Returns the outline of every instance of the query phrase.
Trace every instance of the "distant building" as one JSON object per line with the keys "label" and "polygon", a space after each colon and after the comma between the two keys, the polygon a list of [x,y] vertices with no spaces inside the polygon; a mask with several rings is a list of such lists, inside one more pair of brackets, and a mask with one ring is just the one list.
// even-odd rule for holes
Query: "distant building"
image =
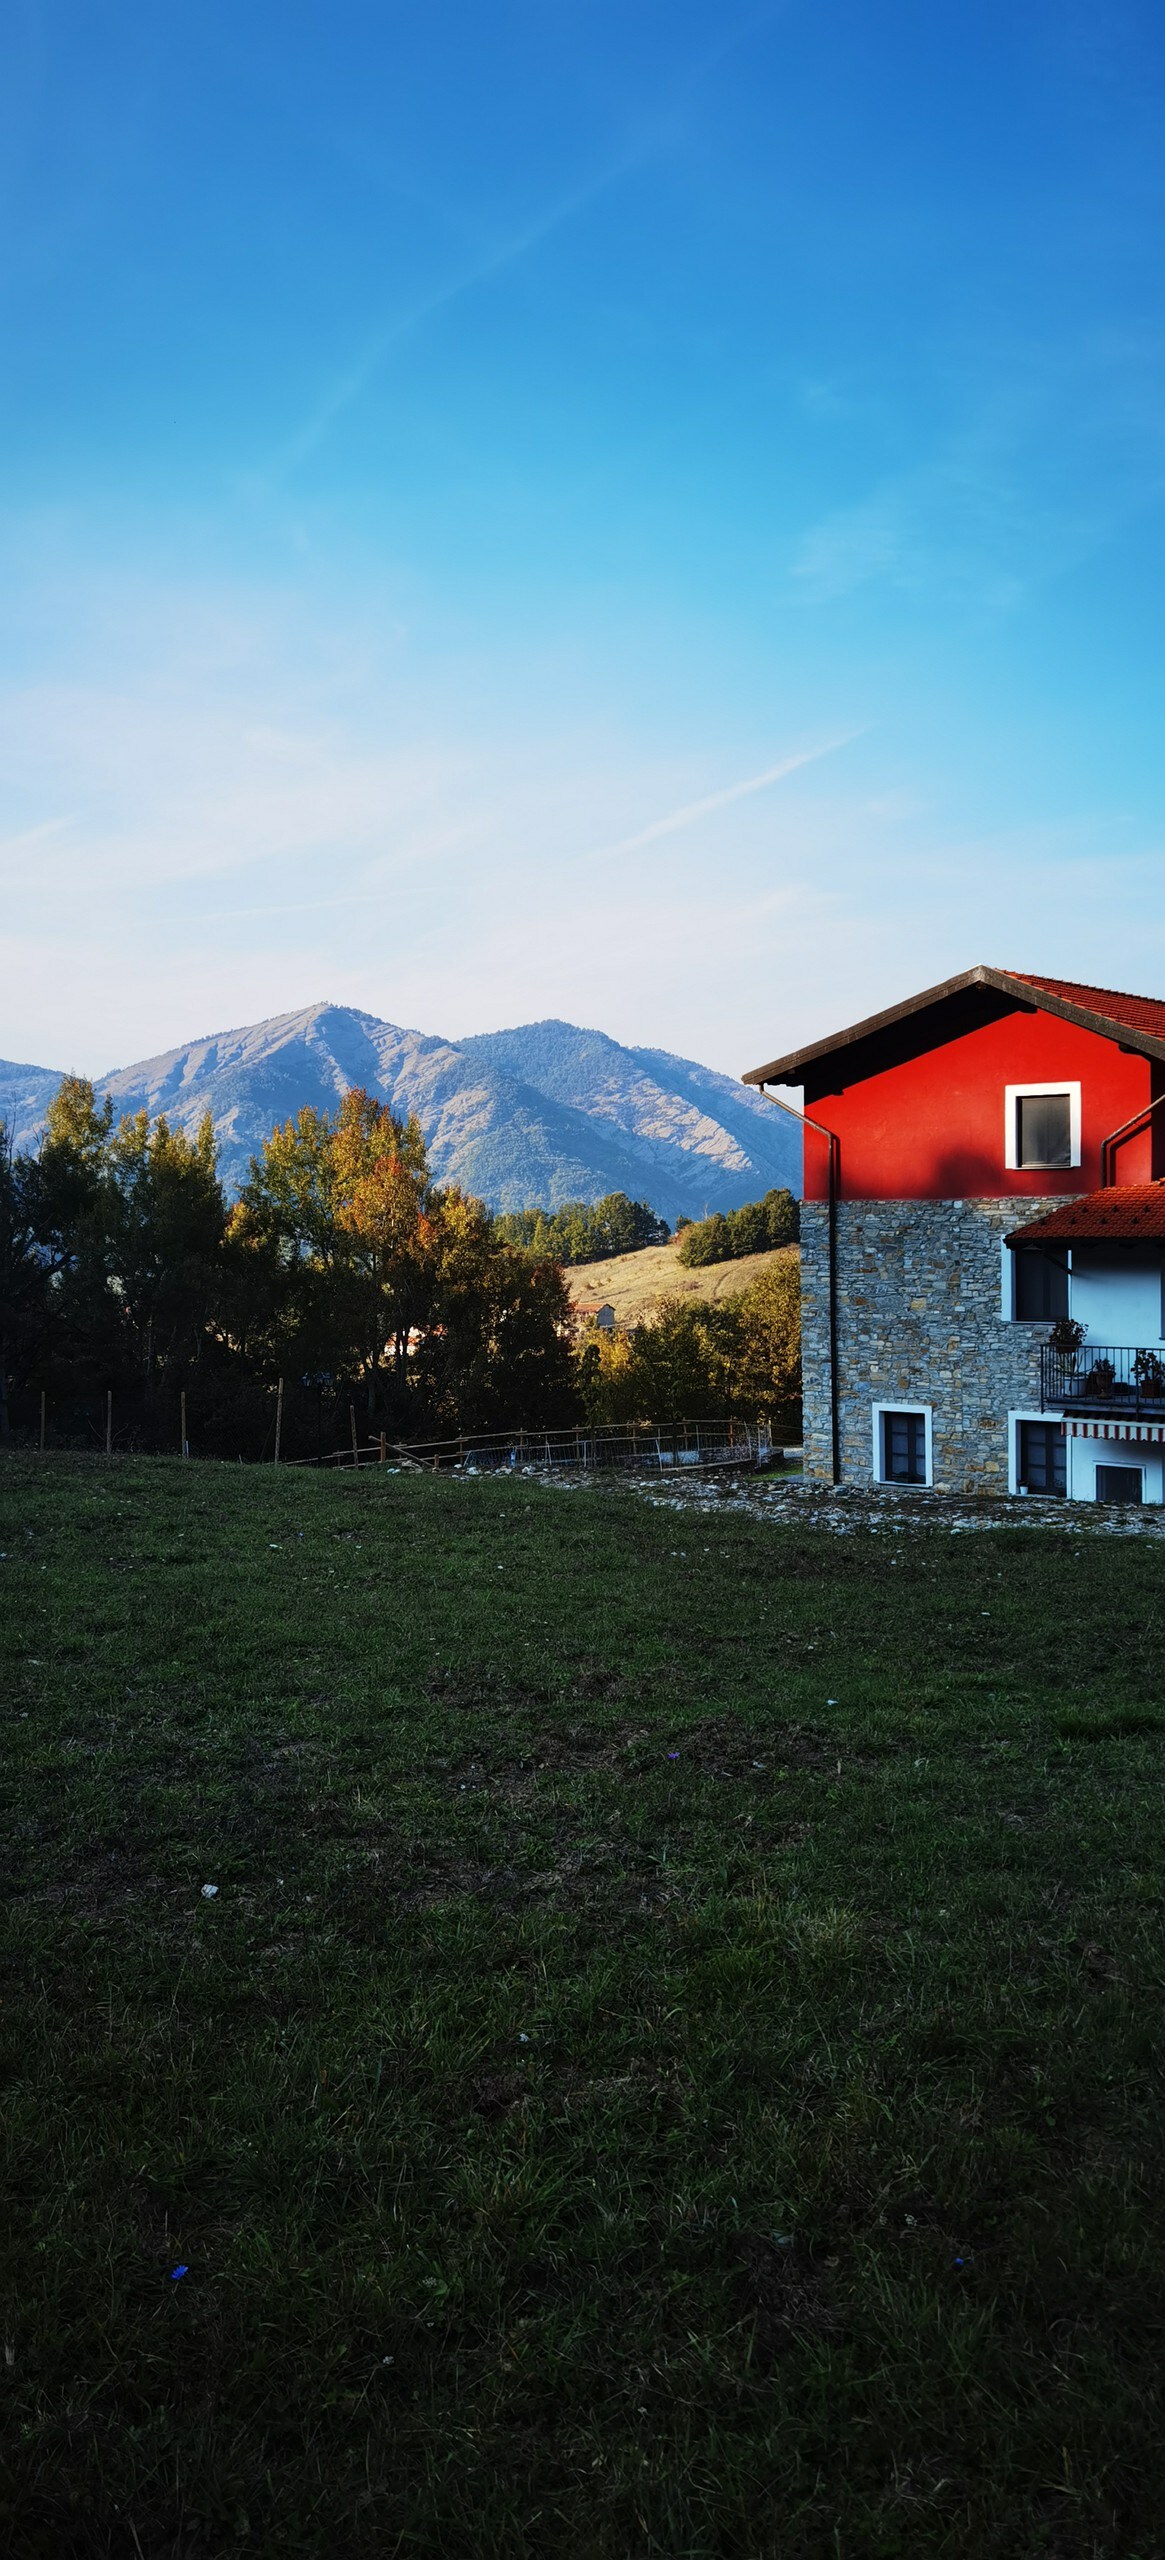
{"label": "distant building", "polygon": [[603,1332],[611,1333],[615,1330],[616,1322],[615,1310],[610,1302],[575,1301],[575,1313],[586,1323],[590,1323]]}
{"label": "distant building", "polygon": [[1165,1496],[1165,1106],[1165,1002],[979,966],[872,1018],[750,1072],[747,1083],[803,1087],[806,1119],[802,1271],[805,1460],[809,1472],[843,1482],[915,1483],[965,1492],[1028,1492],[1088,1499],[1161,1501]]}

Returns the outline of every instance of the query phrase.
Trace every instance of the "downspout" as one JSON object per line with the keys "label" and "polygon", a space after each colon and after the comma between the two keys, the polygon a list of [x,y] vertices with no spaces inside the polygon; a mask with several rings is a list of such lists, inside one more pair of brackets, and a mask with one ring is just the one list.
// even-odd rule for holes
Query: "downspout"
{"label": "downspout", "polygon": [[836,1133],[781,1100],[763,1084],[760,1089],[771,1102],[800,1124],[825,1137],[828,1147],[827,1222],[827,1253],[829,1290],[828,1323],[832,1483],[836,1486],[841,1482],[839,1402],[838,1397],[837,1207],[840,1181],[840,1142]]}
{"label": "downspout", "polygon": [[1118,1145],[1139,1131],[1165,1099],[1164,1092],[1103,1139],[1100,1152],[1101,1172],[1101,1187],[1115,1187],[1115,1155]]}

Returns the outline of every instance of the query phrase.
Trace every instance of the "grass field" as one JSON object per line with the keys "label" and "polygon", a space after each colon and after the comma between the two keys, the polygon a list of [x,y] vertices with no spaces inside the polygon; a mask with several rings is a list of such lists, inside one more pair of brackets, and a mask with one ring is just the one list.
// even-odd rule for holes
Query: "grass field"
{"label": "grass field", "polygon": [[711,1304],[741,1294],[766,1271],[799,1248],[788,1246],[706,1266],[688,1269],[678,1260],[678,1241],[566,1269],[569,1292],[575,1304],[609,1301],[620,1324],[632,1325],[650,1318],[666,1298],[680,1296]]}
{"label": "grass field", "polygon": [[846,1536],[657,1510],[620,1491],[31,1458],[0,1468],[4,1807],[9,1844],[3,1992],[6,2408],[0,2542],[7,2560],[227,2560],[227,2555],[579,2555],[579,2560],[898,2560],[898,2554],[1156,2560],[1165,2548],[1160,2396],[1165,2149],[1159,2066],[1162,1977],[1162,1561],[1158,1549],[1081,1532]]}

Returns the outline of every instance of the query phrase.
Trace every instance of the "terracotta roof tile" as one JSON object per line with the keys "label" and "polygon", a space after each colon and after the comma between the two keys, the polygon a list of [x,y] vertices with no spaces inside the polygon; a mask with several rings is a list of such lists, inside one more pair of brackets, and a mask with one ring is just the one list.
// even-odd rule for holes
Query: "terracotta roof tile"
{"label": "terracotta roof tile", "polygon": [[1165,1036],[1165,1001],[1025,972],[1009,971],[1013,978],[1082,1008],[1096,1012],[1115,1022],[1158,1036]]}
{"label": "terracotta roof tile", "polygon": [[1096,1190],[1008,1233],[1007,1244],[1044,1242],[1165,1240],[1165,1180],[1149,1184],[1114,1186]]}

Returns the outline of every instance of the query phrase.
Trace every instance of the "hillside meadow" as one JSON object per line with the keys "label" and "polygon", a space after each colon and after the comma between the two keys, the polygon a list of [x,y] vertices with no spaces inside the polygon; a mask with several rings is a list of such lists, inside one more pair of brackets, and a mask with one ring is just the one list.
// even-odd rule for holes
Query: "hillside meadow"
{"label": "hillside meadow", "polygon": [[719,1304],[744,1293],[761,1276],[799,1253],[795,1244],[696,1268],[686,1268],[678,1259],[679,1237],[663,1246],[646,1246],[633,1252],[569,1268],[564,1277],[574,1306],[609,1302],[619,1324],[628,1326],[651,1320],[663,1301],[680,1296],[699,1304]]}
{"label": "hillside meadow", "polygon": [[232,2560],[235,2554],[583,2555],[585,2560],[930,2560],[932,2555],[1158,2560],[1165,2155],[1158,2055],[1162,1972],[1162,1566],[1156,1546],[1062,1530],[828,1532],[654,1507],[629,1491],[171,1462],[7,1458],[0,1467],[2,1778],[8,1857],[3,1960],[5,2423],[0,2541],[17,2560]]}

